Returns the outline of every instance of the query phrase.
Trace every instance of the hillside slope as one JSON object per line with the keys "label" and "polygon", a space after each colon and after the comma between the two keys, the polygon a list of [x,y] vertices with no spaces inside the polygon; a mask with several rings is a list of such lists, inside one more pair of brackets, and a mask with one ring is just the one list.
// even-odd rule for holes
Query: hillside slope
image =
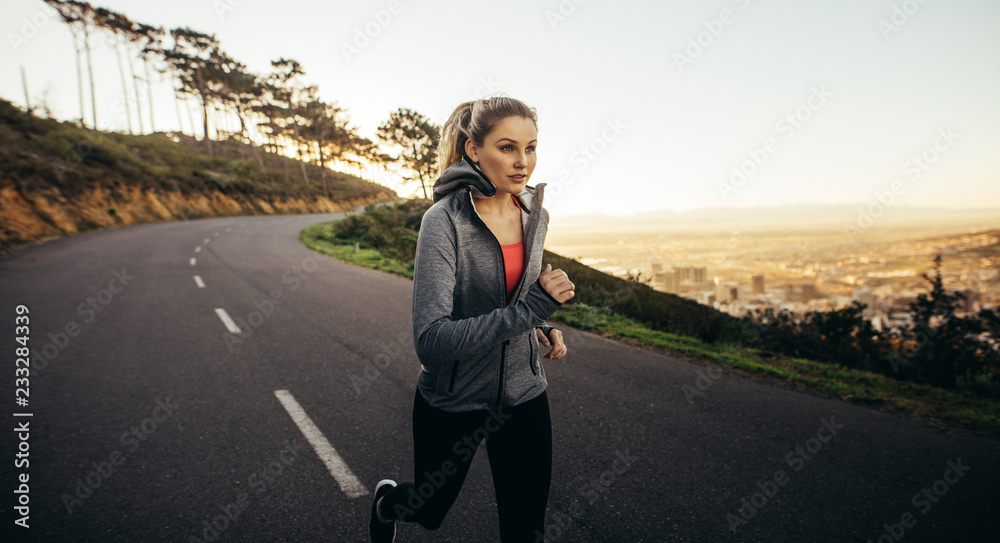
{"label": "hillside slope", "polygon": [[145,222],[233,215],[339,212],[372,202],[392,200],[398,196],[388,188],[348,175],[327,170],[330,187],[329,197],[322,191],[319,166],[307,165],[308,185],[303,181],[299,164],[295,160],[262,152],[258,163],[250,146],[233,141],[215,142],[215,156],[204,154],[202,145],[187,136],[161,133],[139,136],[82,129],[71,123],[39,118],[24,112],[7,101],[0,100],[0,252],[28,243],[94,229]]}

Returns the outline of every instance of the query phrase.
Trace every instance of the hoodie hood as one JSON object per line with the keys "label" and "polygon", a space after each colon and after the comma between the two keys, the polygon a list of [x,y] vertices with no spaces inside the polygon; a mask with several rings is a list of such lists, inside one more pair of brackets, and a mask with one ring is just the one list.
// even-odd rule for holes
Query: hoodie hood
{"label": "hoodie hood", "polygon": [[496,192],[496,186],[465,156],[463,161],[455,164],[446,169],[433,185],[433,201],[436,202],[453,192],[465,186],[471,186],[487,197],[492,197]]}

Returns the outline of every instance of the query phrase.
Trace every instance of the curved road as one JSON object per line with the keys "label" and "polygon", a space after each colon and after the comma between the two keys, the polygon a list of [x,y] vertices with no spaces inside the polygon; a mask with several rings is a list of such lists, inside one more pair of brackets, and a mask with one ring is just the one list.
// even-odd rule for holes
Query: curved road
{"label": "curved road", "polygon": [[[370,488],[382,477],[409,478],[411,455],[410,414],[418,365],[413,351],[410,320],[412,283],[405,279],[339,262],[306,249],[297,239],[301,228],[339,215],[225,218],[139,225],[57,239],[0,257],[0,312],[6,314],[0,336],[8,365],[2,387],[8,428],[28,422],[29,434],[8,431],[3,439],[2,480],[4,541],[154,542],[227,541],[365,541]],[[895,416],[726,374],[570,329],[565,331],[570,355],[547,366],[555,439],[555,461],[548,516],[548,541],[597,542],[864,541],[987,541],[999,534],[1000,440],[941,432]],[[489,542],[498,540],[495,504],[485,452],[480,450],[459,500],[439,532],[401,525],[397,541]],[[17,304],[28,305],[34,365],[28,407],[15,407],[14,317]],[[15,526],[18,475],[28,474],[29,529]],[[28,436],[30,466],[14,467],[20,434]]]}

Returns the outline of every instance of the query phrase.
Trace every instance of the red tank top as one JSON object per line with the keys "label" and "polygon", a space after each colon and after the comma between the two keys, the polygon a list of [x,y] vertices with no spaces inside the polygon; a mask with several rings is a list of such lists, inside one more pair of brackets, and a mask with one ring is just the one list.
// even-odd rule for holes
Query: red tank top
{"label": "red tank top", "polygon": [[[523,240],[514,244],[505,245],[501,245],[504,261],[506,282],[506,286],[508,301],[512,293],[522,274],[524,265],[524,257]],[[520,204],[515,196],[511,195],[516,205],[520,208]]]}

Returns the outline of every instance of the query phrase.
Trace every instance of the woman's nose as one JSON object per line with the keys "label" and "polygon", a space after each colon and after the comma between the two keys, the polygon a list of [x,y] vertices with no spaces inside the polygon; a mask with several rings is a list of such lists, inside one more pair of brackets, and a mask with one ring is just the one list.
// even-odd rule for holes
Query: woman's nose
{"label": "woman's nose", "polygon": [[525,152],[522,152],[517,155],[516,160],[514,166],[517,168],[523,168],[527,166],[527,160]]}

